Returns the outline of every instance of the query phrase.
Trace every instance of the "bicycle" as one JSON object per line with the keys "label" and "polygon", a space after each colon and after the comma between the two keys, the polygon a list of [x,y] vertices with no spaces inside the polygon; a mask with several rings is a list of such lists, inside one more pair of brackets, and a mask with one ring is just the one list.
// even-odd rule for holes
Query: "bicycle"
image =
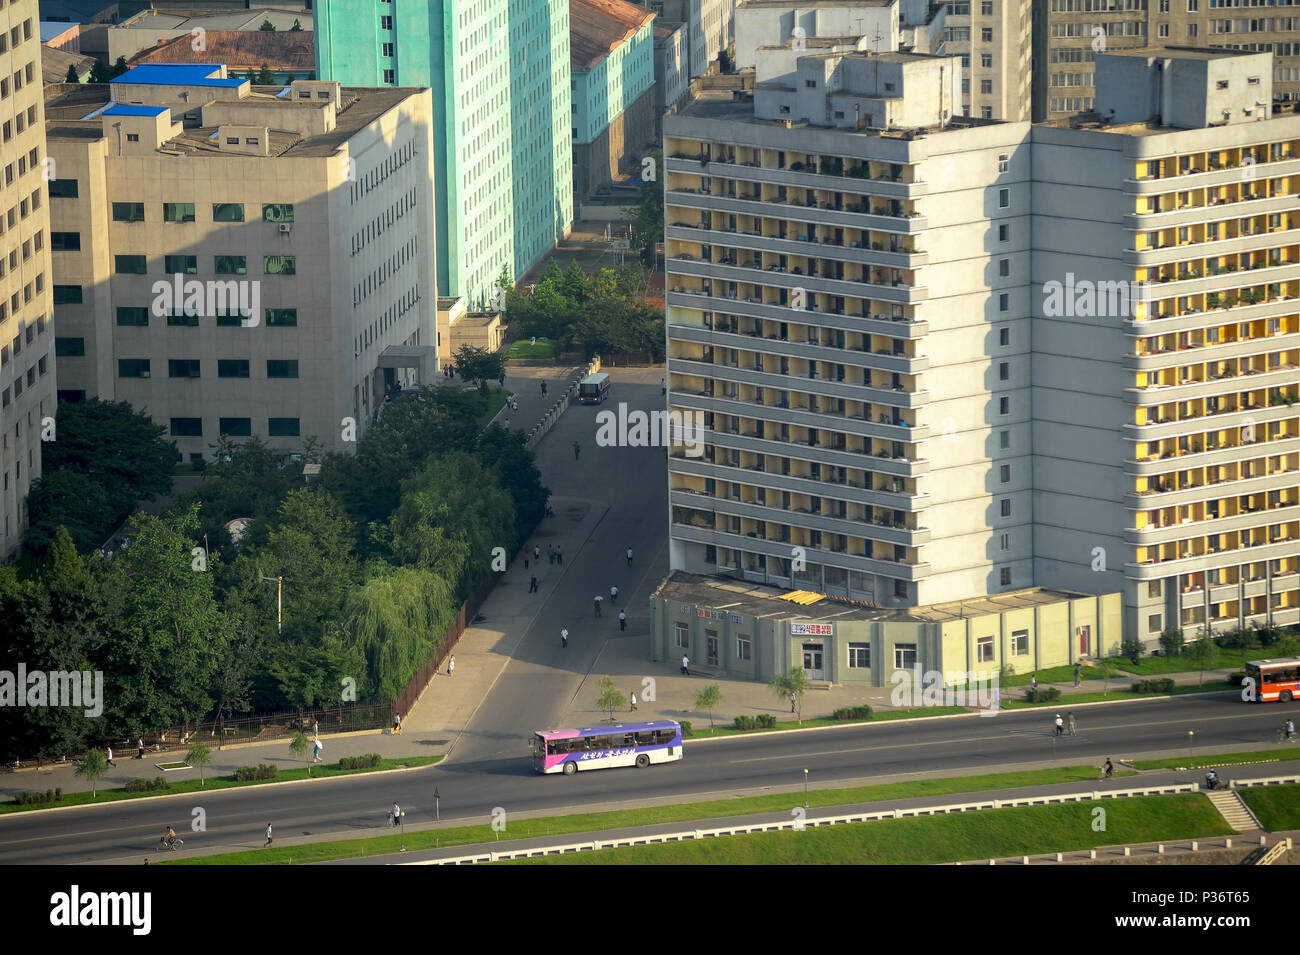
{"label": "bicycle", "polygon": [[1278,729],[1275,733],[1275,741],[1279,743],[1295,743],[1297,738],[1295,733],[1288,735],[1285,729]]}
{"label": "bicycle", "polygon": [[169,842],[166,836],[162,836],[160,839],[160,848],[166,848],[175,851],[178,847],[183,847],[184,843],[182,839],[178,837],[175,838]]}

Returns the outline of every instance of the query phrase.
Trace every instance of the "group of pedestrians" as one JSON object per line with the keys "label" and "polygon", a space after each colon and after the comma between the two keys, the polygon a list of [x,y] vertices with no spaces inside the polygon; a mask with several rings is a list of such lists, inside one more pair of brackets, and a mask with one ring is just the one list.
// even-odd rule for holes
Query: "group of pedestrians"
{"label": "group of pedestrians", "polygon": [[1068,711],[1066,717],[1063,719],[1060,713],[1056,714],[1054,722],[1054,735],[1058,737],[1064,735],[1077,736],[1077,723],[1072,711]]}

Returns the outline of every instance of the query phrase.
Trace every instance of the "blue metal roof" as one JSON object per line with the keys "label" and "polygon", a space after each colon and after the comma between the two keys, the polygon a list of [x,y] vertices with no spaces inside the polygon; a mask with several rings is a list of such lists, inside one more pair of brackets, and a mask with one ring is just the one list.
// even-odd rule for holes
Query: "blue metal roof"
{"label": "blue metal roof", "polygon": [[113,79],[112,83],[146,84],[151,85],[237,87],[249,81],[235,78],[222,79],[215,76],[221,67],[217,64],[179,64],[151,63],[140,65]]}
{"label": "blue metal roof", "polygon": [[168,111],[168,107],[133,105],[123,105],[117,104],[105,109],[101,115],[106,116],[155,116]]}

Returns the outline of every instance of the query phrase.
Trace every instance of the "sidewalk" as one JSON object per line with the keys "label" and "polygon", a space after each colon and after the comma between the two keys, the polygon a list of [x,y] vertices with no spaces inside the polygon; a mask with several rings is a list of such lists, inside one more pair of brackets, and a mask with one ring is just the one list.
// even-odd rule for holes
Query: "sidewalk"
{"label": "sidewalk", "polygon": [[[519,405],[519,411],[515,412],[506,407],[494,418],[494,422],[505,427],[508,421],[510,430],[526,433],[543,419],[563,394],[572,380],[587,365],[562,363],[554,366],[506,366],[505,387],[506,393],[515,395]],[[463,389],[472,387],[459,374],[450,378],[439,375],[435,382],[436,387]],[[547,384],[548,392],[546,398],[542,399],[540,386],[543,381]],[[489,382],[492,387],[497,387],[497,382]]]}

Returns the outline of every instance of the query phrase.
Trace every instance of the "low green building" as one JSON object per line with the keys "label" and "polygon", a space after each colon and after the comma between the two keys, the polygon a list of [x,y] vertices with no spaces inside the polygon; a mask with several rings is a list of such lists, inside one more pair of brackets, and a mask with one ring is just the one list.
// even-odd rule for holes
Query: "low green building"
{"label": "low green building", "polygon": [[687,655],[692,669],[727,677],[765,681],[802,665],[812,682],[881,687],[893,685],[891,676],[896,670],[953,672],[951,683],[965,682],[965,673],[997,673],[1007,664],[1019,675],[1117,653],[1122,639],[1123,600],[1119,592],[1098,595],[1044,588],[1029,588],[955,603],[909,608],[888,608],[802,591],[791,592],[738,580],[672,572],[651,597],[650,658],[655,661],[673,661]]}

